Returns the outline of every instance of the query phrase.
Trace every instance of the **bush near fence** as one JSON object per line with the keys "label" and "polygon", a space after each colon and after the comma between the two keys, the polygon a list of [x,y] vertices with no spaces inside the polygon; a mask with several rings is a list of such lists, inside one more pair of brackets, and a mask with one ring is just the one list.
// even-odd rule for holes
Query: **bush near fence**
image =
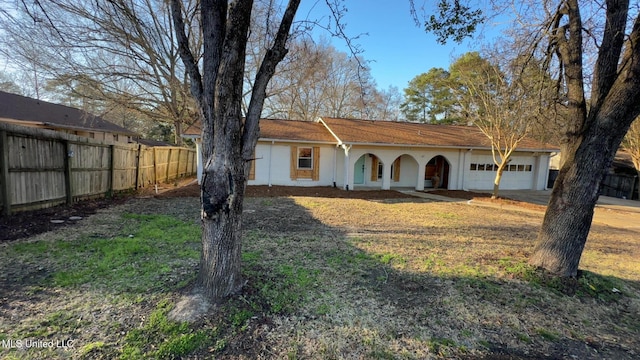
{"label": "bush near fence", "polygon": [[139,144],[111,143],[48,130],[0,123],[0,204],[3,215],[9,215],[11,212],[43,208],[66,203],[68,204],[85,199],[105,196],[116,192],[135,189],[196,174],[196,153],[194,149],[178,147],[149,147]]}

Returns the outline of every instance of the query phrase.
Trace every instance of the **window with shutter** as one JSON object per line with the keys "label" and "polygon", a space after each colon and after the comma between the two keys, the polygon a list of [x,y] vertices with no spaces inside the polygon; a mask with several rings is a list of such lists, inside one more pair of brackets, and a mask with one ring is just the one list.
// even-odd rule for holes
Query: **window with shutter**
{"label": "window with shutter", "polygon": [[320,153],[320,147],[301,147],[291,146],[291,153],[290,176],[292,180],[303,179],[310,179],[315,181],[319,181]]}

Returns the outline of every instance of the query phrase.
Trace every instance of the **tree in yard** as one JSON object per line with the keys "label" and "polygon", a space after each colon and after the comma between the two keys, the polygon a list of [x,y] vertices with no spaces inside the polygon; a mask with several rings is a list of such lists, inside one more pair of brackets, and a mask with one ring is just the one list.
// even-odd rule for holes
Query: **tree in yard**
{"label": "tree in yard", "polygon": [[[576,277],[579,263],[589,232],[601,183],[630,125],[640,114],[640,29],[640,18],[637,6],[632,6],[628,0],[607,0],[595,9],[581,4],[576,0],[564,0],[557,2],[545,2],[541,13],[547,14],[538,33],[527,33],[531,51],[540,50],[547,55],[548,63],[559,72],[558,87],[562,96],[559,104],[568,117],[561,150],[563,159],[533,252],[529,260],[530,264],[542,268],[559,277]],[[592,68],[584,63],[590,58],[585,51],[591,43],[597,44]],[[591,92],[589,96],[585,93],[588,88]],[[532,18],[530,10],[526,17]]]}
{"label": "tree in yard", "polygon": [[455,100],[449,103],[451,108],[447,110],[451,122],[463,124],[468,124],[470,121],[470,111],[481,112],[485,111],[477,106],[482,106],[482,102],[477,102],[474,96],[470,96],[473,92],[469,87],[477,83],[481,85],[486,91],[490,91],[497,86],[502,75],[497,65],[480,55],[480,53],[475,51],[463,54],[452,63],[449,68],[449,78],[443,84],[454,94]]}
{"label": "tree in yard", "polygon": [[241,225],[244,194],[248,174],[259,132],[259,121],[262,111],[268,83],[275,71],[276,66],[287,54],[286,43],[300,0],[289,0],[283,13],[277,31],[267,44],[267,50],[256,72],[244,120],[242,109],[246,49],[252,14],[253,0],[240,0],[231,2],[219,0],[201,0],[199,9],[204,49],[200,60],[195,56],[189,46],[189,38],[185,32],[184,9],[180,0],[171,0],[171,7],[180,53],[191,82],[191,92],[199,107],[202,123],[204,171],[201,188],[201,216],[203,225],[202,242],[202,252],[196,286],[212,301],[218,301],[239,291],[243,285],[240,269],[241,241]]}
{"label": "tree in yard", "polygon": [[[199,107],[202,124],[202,154],[204,161],[204,173],[201,186],[202,252],[197,280],[197,286],[209,300],[218,301],[240,290],[243,284],[240,267],[242,209],[246,183],[258,136],[260,118],[266,95],[267,86],[275,71],[276,66],[287,54],[286,44],[295,14],[301,0],[289,0],[280,17],[280,23],[273,35],[265,41],[266,52],[256,71],[250,93],[243,92],[243,82],[248,34],[252,17],[253,0],[226,1],[222,0],[201,0],[199,4],[200,23],[203,40],[203,51],[201,59],[194,56],[185,33],[184,15],[181,0],[170,0],[180,54],[191,82],[191,91]],[[245,96],[249,98],[243,120],[242,106]],[[335,8],[337,1],[327,1],[327,5]],[[276,19],[276,14],[271,7],[270,19]]]}
{"label": "tree in yard", "polygon": [[449,77],[449,73],[445,70],[441,68],[432,68],[426,73],[421,74],[412,79],[404,90],[405,98],[405,102],[401,105],[401,109],[407,120],[415,122],[432,123],[437,123],[450,122],[451,118],[449,112],[453,105],[453,97],[451,91],[447,85]]}
{"label": "tree in yard", "polygon": [[468,121],[476,125],[490,141],[492,155],[496,170],[492,198],[497,198],[502,176],[511,159],[513,153],[524,139],[528,137],[534,124],[541,121],[542,113],[540,104],[540,96],[548,91],[550,83],[547,76],[539,68],[530,66],[530,64],[515,60],[508,64],[507,69],[502,70],[496,65],[482,58],[476,53],[462,55],[463,56],[451,65],[451,78],[449,82],[458,104]]}

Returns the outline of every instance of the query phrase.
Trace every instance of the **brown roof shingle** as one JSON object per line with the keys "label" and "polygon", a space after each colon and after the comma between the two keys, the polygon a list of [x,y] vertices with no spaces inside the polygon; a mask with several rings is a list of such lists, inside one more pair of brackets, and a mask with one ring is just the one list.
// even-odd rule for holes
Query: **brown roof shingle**
{"label": "brown roof shingle", "polygon": [[[491,148],[489,140],[476,126],[469,126],[441,125],[403,122],[360,120],[323,117],[321,120],[345,143],[350,143],[392,145],[404,145],[428,147]],[[524,139],[518,148],[525,150],[541,150],[545,151],[556,150],[552,146],[529,139]]]}
{"label": "brown roof shingle", "polygon": [[[267,140],[301,141],[310,142],[337,143],[337,141],[324,126],[318,122],[274,119],[261,119],[259,124],[260,128],[259,138],[262,140]],[[183,135],[200,136],[201,130],[201,124],[198,122],[185,130]]]}
{"label": "brown roof shingle", "polygon": [[[331,143],[338,144],[338,139],[344,143],[357,144],[370,144],[429,147],[483,148],[490,149],[491,147],[489,140],[476,126],[437,125],[417,123],[346,119],[323,117],[320,122],[268,119],[260,119],[260,140],[269,140],[298,141]],[[558,148],[529,139],[524,139],[518,148],[523,150],[546,151],[553,151]],[[184,135],[190,135],[199,136],[201,131],[199,122],[185,130]],[[334,137],[328,129],[332,131],[338,138]]]}

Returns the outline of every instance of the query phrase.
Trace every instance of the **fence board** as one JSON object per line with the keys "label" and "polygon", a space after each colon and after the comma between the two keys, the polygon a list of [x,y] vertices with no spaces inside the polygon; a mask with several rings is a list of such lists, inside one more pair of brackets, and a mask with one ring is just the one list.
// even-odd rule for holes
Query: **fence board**
{"label": "fence board", "polygon": [[70,148],[73,154],[70,158],[71,177],[72,189],[72,195],[75,199],[94,196],[100,194],[105,194],[109,192],[111,183],[111,174],[110,170],[111,160],[110,148],[106,146],[93,146],[89,144],[71,144]]}
{"label": "fence board", "polygon": [[622,174],[607,174],[604,179],[601,185],[601,190],[600,192],[602,195],[628,199],[634,199],[634,193],[637,176],[634,176]]}
{"label": "fence board", "polygon": [[89,197],[104,196],[113,191],[120,191],[153,185],[159,182],[167,182],[177,177],[195,174],[196,166],[195,150],[175,147],[148,147],[136,144],[109,143],[53,131],[0,123],[0,203],[3,215],[8,215],[13,211],[41,208],[80,200]]}
{"label": "fence board", "polygon": [[139,173],[139,178],[138,183],[140,187],[149,186],[156,183],[155,173],[154,152],[154,148],[142,147],[140,152]]}
{"label": "fence board", "polygon": [[9,201],[10,187],[9,180],[8,163],[9,159],[8,146],[8,138],[6,130],[0,130],[0,204],[2,207],[2,215],[10,215],[11,208],[11,204]]}
{"label": "fence board", "polygon": [[8,180],[11,187],[9,199],[12,206],[17,206],[46,202],[50,200],[57,200],[65,197],[64,162],[64,145],[61,141],[26,137],[19,134],[8,134],[7,138],[8,150]]}
{"label": "fence board", "polygon": [[113,169],[114,173],[113,180],[114,180],[113,187],[114,191],[125,190],[135,188],[137,163],[137,146],[125,147],[118,147],[114,147],[114,158]]}

